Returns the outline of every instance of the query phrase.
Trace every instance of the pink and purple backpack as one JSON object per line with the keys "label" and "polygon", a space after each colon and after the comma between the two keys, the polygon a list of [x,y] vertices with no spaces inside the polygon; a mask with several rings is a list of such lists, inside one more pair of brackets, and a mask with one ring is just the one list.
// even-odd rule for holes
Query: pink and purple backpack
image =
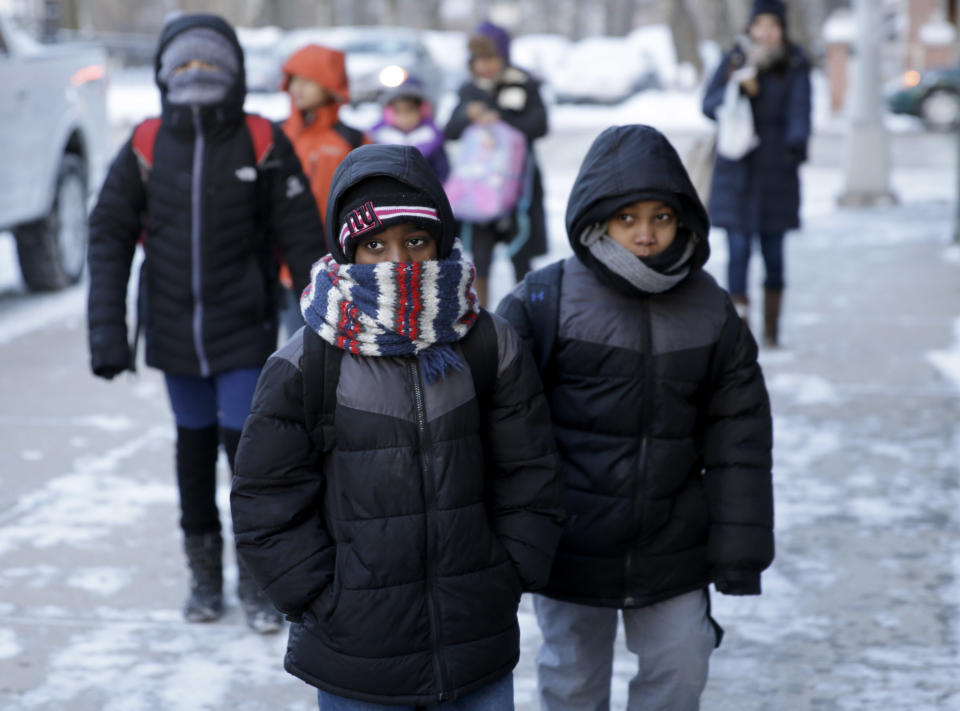
{"label": "pink and purple backpack", "polygon": [[491,222],[510,213],[518,203],[524,187],[524,179],[527,154],[527,141],[523,133],[502,121],[484,124],[471,124],[464,132],[460,140],[460,149],[453,166],[451,174],[444,186],[456,218],[471,223]]}

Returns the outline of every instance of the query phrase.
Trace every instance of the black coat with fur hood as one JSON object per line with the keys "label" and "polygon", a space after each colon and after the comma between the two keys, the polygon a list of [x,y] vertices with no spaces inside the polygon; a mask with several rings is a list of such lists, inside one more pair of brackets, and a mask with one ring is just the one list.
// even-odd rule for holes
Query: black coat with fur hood
{"label": "black coat with fur hood", "polygon": [[[302,329],[270,359],[261,375],[239,447],[230,503],[239,556],[274,604],[292,620],[285,669],[332,694],[384,704],[431,705],[456,699],[511,672],[519,657],[518,603],[522,592],[546,584],[563,517],[561,490],[547,404],[535,366],[512,327],[493,316],[497,342],[495,387],[483,404],[477,397],[469,370],[450,372],[433,384],[424,383],[416,358],[342,355],[335,413],[335,444],[330,452],[319,452],[305,425],[303,371],[319,364],[305,362]],[[334,177],[328,215],[337,215],[346,190],[369,176],[388,175],[430,196],[441,217],[440,254],[448,254],[454,238],[454,223],[442,186],[416,148],[375,146],[356,149],[340,165]],[[327,236],[334,256],[342,259],[336,220],[327,219]]]}
{"label": "black coat with fur hood", "polygon": [[[565,483],[568,517],[545,595],[588,605],[623,608],[646,606],[714,583],[724,593],[759,594],[761,573],[773,559],[773,511],[771,471],[772,426],[769,403],[753,337],[729,305],[729,297],[701,267],[708,256],[708,218],[673,147],[657,130],[642,125],[607,128],[593,143],[576,178],[567,213],[567,227],[575,255],[565,262],[561,285],[557,339],[544,379]],[[609,271],[579,242],[579,235],[646,190],[674,194],[679,202],[681,225],[698,241],[689,276],[663,293],[643,293]],[[522,283],[497,308],[531,344],[535,334],[523,303],[528,296]],[[737,337],[727,353],[718,355],[718,343],[727,323]],[[710,374],[714,357],[721,357],[712,388]]]}

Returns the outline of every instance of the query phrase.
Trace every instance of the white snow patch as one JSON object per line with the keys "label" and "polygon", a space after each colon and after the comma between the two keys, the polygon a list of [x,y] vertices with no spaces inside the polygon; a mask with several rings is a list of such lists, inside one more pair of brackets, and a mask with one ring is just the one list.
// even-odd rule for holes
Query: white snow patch
{"label": "white snow patch", "polygon": [[7,628],[0,628],[0,659],[8,659],[18,655],[24,650],[14,630]]}
{"label": "white snow patch", "polygon": [[926,354],[927,360],[939,370],[944,376],[950,380],[957,389],[960,389],[960,317],[953,324],[953,329],[954,342],[948,349],[931,351]]}
{"label": "white snow patch", "polygon": [[943,255],[943,260],[946,262],[960,265],[960,244],[954,244],[944,250]]}
{"label": "white snow patch", "polygon": [[66,582],[69,586],[85,590],[92,593],[103,596],[112,595],[130,583],[131,577],[129,570],[111,567],[82,568],[71,575]]}
{"label": "white snow patch", "polygon": [[20,453],[21,459],[32,462],[41,461],[43,460],[44,456],[43,452],[36,450],[22,450]]}
{"label": "white snow patch", "polygon": [[140,426],[129,417],[124,415],[110,415],[102,414],[100,415],[90,415],[78,419],[79,424],[96,428],[108,432],[119,432],[128,431]]}
{"label": "white snow patch", "polygon": [[794,373],[780,373],[768,381],[768,388],[781,396],[791,398],[797,405],[835,404],[839,399],[833,386],[830,382],[819,376]]}
{"label": "white snow patch", "polygon": [[49,480],[46,485],[23,496],[3,515],[4,523],[14,519],[17,525],[0,528],[0,555],[22,546],[46,548],[60,545],[74,547],[113,535],[115,528],[135,524],[141,520],[149,506],[157,504],[170,505],[176,503],[176,492],[172,483],[164,485],[137,481],[128,475],[120,476],[114,473],[119,465],[135,456],[152,442],[168,436],[167,428],[154,427],[144,434],[98,456],[83,456],[75,462],[75,472]]}

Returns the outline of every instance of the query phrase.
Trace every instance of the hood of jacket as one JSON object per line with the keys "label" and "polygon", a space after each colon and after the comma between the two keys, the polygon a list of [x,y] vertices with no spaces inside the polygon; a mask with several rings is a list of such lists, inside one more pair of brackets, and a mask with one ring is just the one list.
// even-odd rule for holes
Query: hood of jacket
{"label": "hood of jacket", "polygon": [[338,166],[331,183],[324,226],[328,248],[337,262],[345,264],[348,260],[340,246],[338,236],[340,227],[337,218],[340,212],[342,197],[350,187],[369,177],[376,176],[386,176],[406,184],[426,194],[437,208],[441,223],[440,242],[438,246],[438,255],[441,259],[450,256],[456,236],[456,224],[448,198],[435,172],[417,148],[404,145],[373,144],[361,146],[351,151]]}
{"label": "hood of jacket", "polygon": [[281,89],[287,91],[292,76],[297,75],[310,79],[334,94],[336,104],[343,104],[349,101],[349,84],[347,75],[345,54],[338,50],[314,44],[305,46],[291,54],[283,66],[284,76]]}
{"label": "hood of jacket", "polygon": [[243,51],[235,32],[229,23],[219,16],[211,14],[183,14],[170,21],[163,27],[154,57],[154,77],[161,94],[162,103],[166,106],[168,86],[160,80],[161,57],[168,43],[177,35],[189,29],[201,28],[209,28],[223,35],[235,50],[237,57],[237,80],[229,92],[223,104],[226,109],[242,113],[246,94],[246,83]]}
{"label": "hood of jacket", "polygon": [[654,128],[642,124],[609,127],[595,139],[583,161],[571,192],[565,219],[569,241],[576,256],[606,281],[613,280],[618,287],[620,279],[600,264],[579,240],[586,227],[606,221],[618,206],[610,206],[621,195],[627,203],[632,195],[646,191],[676,194],[681,207],[680,226],[700,237],[691,262],[691,271],[702,268],[710,253],[708,237],[710,224],[708,215],[677,152],[664,135]]}

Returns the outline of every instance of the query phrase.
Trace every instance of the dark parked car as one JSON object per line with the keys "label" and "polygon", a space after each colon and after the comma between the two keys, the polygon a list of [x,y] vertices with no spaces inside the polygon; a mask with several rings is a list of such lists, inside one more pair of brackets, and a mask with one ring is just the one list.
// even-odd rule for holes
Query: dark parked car
{"label": "dark parked car", "polygon": [[954,130],[960,125],[960,65],[931,69],[921,72],[914,70],[907,71],[904,75],[902,87],[888,95],[887,102],[890,110],[894,113],[906,114],[919,117],[929,129],[940,131]]}

